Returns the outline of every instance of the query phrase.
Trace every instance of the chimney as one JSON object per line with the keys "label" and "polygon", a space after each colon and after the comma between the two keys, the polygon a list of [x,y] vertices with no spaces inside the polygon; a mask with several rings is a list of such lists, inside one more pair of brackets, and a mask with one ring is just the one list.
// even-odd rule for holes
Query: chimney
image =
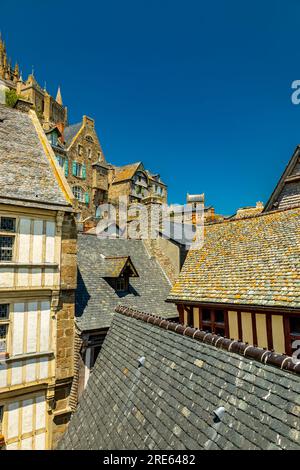
{"label": "chimney", "polygon": [[56,124],[56,125],[59,130],[61,134],[61,138],[60,139],[63,144],[65,141],[64,136],[65,124],[62,122],[60,122]]}
{"label": "chimney", "polygon": [[19,97],[14,107],[16,109],[17,109],[22,112],[27,113],[33,108],[33,103],[21,97]]}

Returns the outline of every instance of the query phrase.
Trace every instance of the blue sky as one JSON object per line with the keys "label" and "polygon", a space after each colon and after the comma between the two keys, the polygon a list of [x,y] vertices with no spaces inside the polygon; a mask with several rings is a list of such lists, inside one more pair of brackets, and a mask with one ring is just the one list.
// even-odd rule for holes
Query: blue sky
{"label": "blue sky", "polygon": [[300,2],[296,0],[247,0],[205,0],[119,0],[79,2],[62,0],[56,3],[52,1],[16,0],[13,6],[5,1],[1,6],[0,27],[13,61],[18,60],[25,77],[34,65],[36,78],[43,85],[46,80],[48,90],[54,95],[60,83],[64,102],[68,106],[71,123],[78,121],[84,113],[95,118],[98,132],[106,158],[110,163],[121,164],[142,160],[147,168],[160,174],[169,187],[169,202],[180,203],[185,201],[186,193],[206,192],[206,204],[213,204],[219,213],[230,214],[238,207],[255,204],[258,200],[266,201],[300,139],[300,107],[291,103],[291,83],[300,78]]}

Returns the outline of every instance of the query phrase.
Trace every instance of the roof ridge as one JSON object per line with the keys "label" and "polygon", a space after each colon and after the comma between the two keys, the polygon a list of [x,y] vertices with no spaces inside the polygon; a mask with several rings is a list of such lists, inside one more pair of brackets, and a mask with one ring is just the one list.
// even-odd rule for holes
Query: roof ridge
{"label": "roof ridge", "polygon": [[282,354],[278,354],[271,350],[260,348],[241,341],[231,339],[195,328],[165,319],[165,318],[139,311],[130,307],[120,305],[115,308],[116,312],[129,317],[152,324],[166,330],[168,330],[212,346],[219,349],[223,349],[229,352],[238,354],[238,355],[249,358],[261,363],[271,365],[286,371],[295,373],[300,375],[300,361],[295,363],[292,357]]}
{"label": "roof ridge", "polygon": [[266,212],[262,212],[258,214],[254,214],[243,217],[238,218],[234,218],[234,216],[231,216],[231,218],[226,219],[213,222],[209,222],[204,225],[206,226],[210,226],[236,222],[241,222],[245,220],[269,216],[273,214],[276,214],[284,212],[293,211],[296,209],[300,209],[300,205],[298,204],[293,205],[295,206],[290,206],[286,208],[279,209]]}

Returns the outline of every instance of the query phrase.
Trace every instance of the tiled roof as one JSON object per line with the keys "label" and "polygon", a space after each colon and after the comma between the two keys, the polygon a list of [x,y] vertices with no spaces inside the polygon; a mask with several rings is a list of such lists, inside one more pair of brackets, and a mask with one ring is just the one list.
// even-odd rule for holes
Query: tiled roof
{"label": "tiled roof", "polygon": [[120,167],[115,167],[116,173],[115,177],[112,183],[116,183],[128,180],[130,180],[134,175],[140,166],[142,165],[141,162],[131,164]]}
{"label": "tiled roof", "polygon": [[[300,376],[222,349],[175,332],[152,323],[149,318],[139,319],[116,313],[76,412],[71,419],[69,426],[59,445],[59,449],[91,450],[104,449],[190,450],[203,449],[221,450],[300,449]],[[225,413],[219,423],[214,422],[214,409],[225,407]],[[144,366],[138,367],[140,357],[145,357]]]}
{"label": "tiled roof", "polygon": [[35,203],[51,204],[67,206],[68,202],[60,188],[38,135],[30,114],[25,113],[0,105],[0,196],[1,198],[31,201]]}
{"label": "tiled roof", "polygon": [[80,122],[69,126],[65,128],[64,133],[64,137],[66,145],[68,148],[71,143],[73,139],[82,127],[82,122]]}
{"label": "tiled roof", "polygon": [[300,209],[284,210],[239,220],[233,220],[211,225],[205,227],[204,247],[199,250],[190,250],[178,279],[173,287],[168,299],[172,301],[196,301],[200,303],[207,303],[214,302],[232,304],[300,308]]}
{"label": "tiled roof", "polygon": [[[120,303],[142,309],[150,313],[164,311],[167,317],[178,317],[175,305],[164,303],[170,290],[170,285],[156,260],[149,257],[142,240],[110,239],[98,239],[95,235],[85,234],[78,234],[78,285],[76,293],[76,321],[80,330],[104,329],[110,326],[115,309]],[[107,261],[101,255],[107,256],[120,256],[129,257],[139,276],[130,278],[130,292],[126,294],[117,293],[105,279]]]}

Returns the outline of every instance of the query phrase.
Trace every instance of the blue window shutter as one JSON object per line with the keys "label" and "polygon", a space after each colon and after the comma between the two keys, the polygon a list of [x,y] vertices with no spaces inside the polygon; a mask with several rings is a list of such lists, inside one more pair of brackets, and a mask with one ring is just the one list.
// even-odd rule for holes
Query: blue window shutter
{"label": "blue window shutter", "polygon": [[85,203],[88,204],[89,204],[89,194],[87,191],[85,194]]}
{"label": "blue window shutter", "polygon": [[82,178],[85,179],[86,179],[86,166],[84,163],[82,166]]}
{"label": "blue window shutter", "polygon": [[59,155],[55,155],[57,160],[58,164],[60,164],[60,159]]}
{"label": "blue window shutter", "polygon": [[76,176],[76,175],[77,171],[76,173],[77,166],[76,162],[73,161],[72,164],[72,175],[75,176]]}
{"label": "blue window shutter", "polygon": [[65,172],[65,176],[68,176],[68,159],[66,159],[65,162],[64,168]]}

